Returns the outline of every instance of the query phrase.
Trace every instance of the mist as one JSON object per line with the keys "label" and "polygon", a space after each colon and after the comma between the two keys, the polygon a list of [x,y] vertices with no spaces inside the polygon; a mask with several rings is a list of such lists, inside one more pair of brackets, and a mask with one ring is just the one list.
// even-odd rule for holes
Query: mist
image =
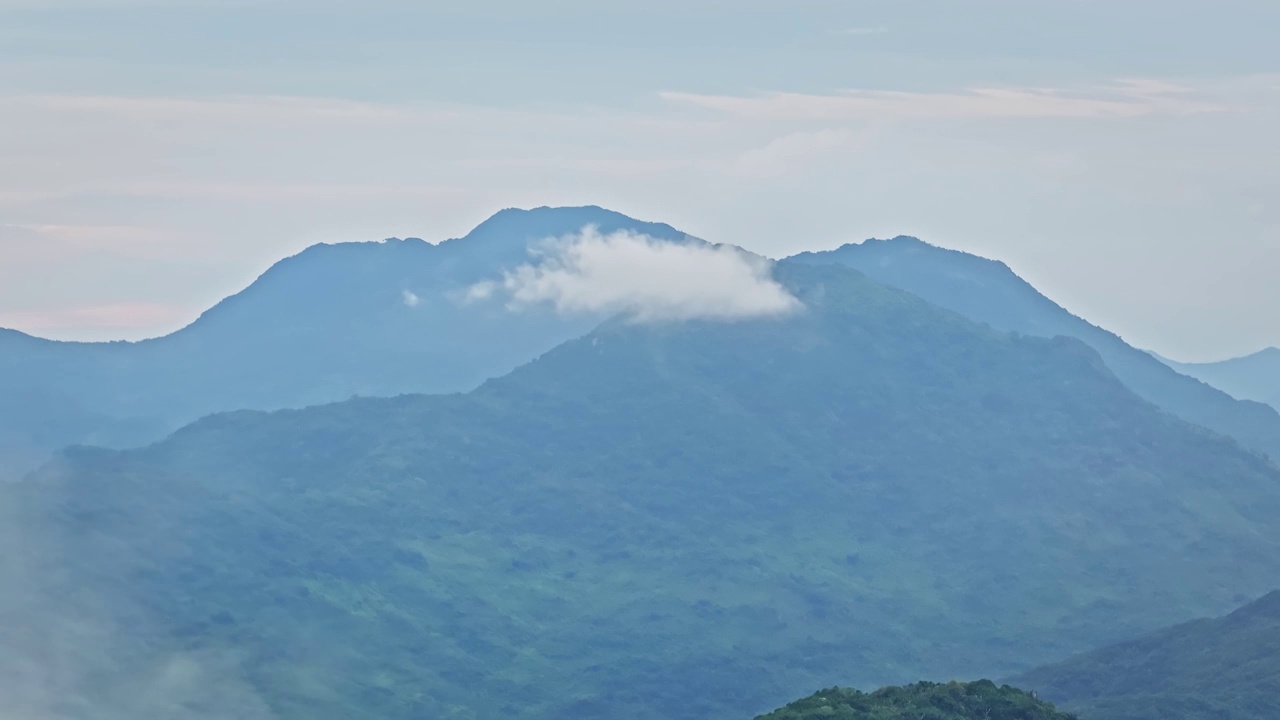
{"label": "mist", "polygon": [[73,504],[34,499],[51,488],[55,497],[67,498],[56,463],[23,480],[0,484],[0,569],[4,580],[0,590],[0,716],[8,720],[65,720],[76,717],[97,720],[228,720],[268,720],[276,716],[244,675],[238,655],[229,649],[183,645],[152,612],[128,578],[162,548],[139,548],[108,540],[81,526],[57,524],[52,518],[85,512]]}

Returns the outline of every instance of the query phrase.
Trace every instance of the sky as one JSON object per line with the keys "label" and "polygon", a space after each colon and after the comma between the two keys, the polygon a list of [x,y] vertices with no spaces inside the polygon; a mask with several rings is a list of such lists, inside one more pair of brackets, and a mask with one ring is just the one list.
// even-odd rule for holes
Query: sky
{"label": "sky", "polygon": [[59,339],[138,339],[175,330],[282,258],[316,242],[457,237],[502,207],[596,204],[773,257],[901,233],[1002,260],[1060,304],[1136,344],[1182,361],[1214,360],[1280,344],[1280,141],[1280,4],[1270,0],[840,0],[651,0],[645,3],[494,0],[348,3],[331,0],[0,0],[0,325]]}

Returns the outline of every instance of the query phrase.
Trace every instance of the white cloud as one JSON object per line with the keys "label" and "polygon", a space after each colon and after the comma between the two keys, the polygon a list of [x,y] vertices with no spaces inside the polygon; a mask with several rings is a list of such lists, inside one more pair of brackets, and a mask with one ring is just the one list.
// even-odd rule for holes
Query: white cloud
{"label": "white cloud", "polygon": [[405,306],[412,308],[416,307],[420,304],[421,300],[419,296],[411,291],[406,289],[402,293],[402,300]]}
{"label": "white cloud", "polygon": [[470,302],[486,300],[490,298],[494,295],[500,284],[498,281],[483,281],[470,286],[463,295],[464,302]]}
{"label": "white cloud", "polygon": [[731,320],[782,315],[797,311],[802,305],[784,288],[770,277],[771,261],[730,246],[668,242],[626,231],[603,235],[590,226],[576,236],[550,241],[537,251],[537,261],[507,272],[501,281],[480,282],[469,289],[467,298],[475,302],[501,293],[512,311],[547,303],[563,314],[620,313],[637,322],[706,319]]}

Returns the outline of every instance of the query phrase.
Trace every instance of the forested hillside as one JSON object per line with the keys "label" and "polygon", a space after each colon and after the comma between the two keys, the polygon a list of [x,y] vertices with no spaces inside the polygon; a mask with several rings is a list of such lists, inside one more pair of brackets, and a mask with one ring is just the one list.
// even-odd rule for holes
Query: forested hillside
{"label": "forested hillside", "polygon": [[1269,720],[1275,717],[1280,694],[1280,592],[1274,592],[1221,618],[1197,620],[1084,654],[1024,674],[1015,681],[1073,709],[1090,720]]}
{"label": "forested hillside", "polygon": [[[469,394],[356,400],[298,411],[230,413],[201,420],[154,447],[136,451],[78,450],[3,495],[27,546],[49,550],[22,587],[39,588],[22,628],[71,613],[130,630],[113,639],[121,673],[168,653],[223,653],[278,718],[741,718],[779,705],[807,688],[911,682],[919,678],[1007,674],[1198,614],[1218,612],[1270,586],[1280,571],[1280,473],[1236,444],[1166,414],[1132,394],[1088,347],[1074,340],[1013,337],[977,325],[845,268],[780,265],[775,274],[805,307],[786,317],[736,322],[612,322]],[[57,678],[59,696],[93,707],[100,666]]]}
{"label": "forested hillside", "polygon": [[1066,336],[1079,339],[1097,351],[1110,370],[1136,394],[1187,421],[1234,438],[1244,446],[1274,458],[1280,458],[1280,412],[1271,406],[1248,400],[1253,395],[1230,395],[1197,379],[1178,373],[1146,352],[1128,345],[1122,338],[1073,314],[1043,295],[1003,263],[962,252],[937,247],[911,237],[898,237],[888,240],[870,240],[825,252],[805,252],[788,259],[792,262],[844,264],[858,269],[876,280],[911,292],[933,303],[1000,330],[1044,337]]}
{"label": "forested hillside", "polygon": [[842,688],[831,688],[790,704],[756,720],[920,720],[925,717],[931,720],[1075,720],[1074,716],[1059,712],[1051,705],[1015,688],[1007,686],[999,687],[989,681],[978,681],[969,683],[920,683],[903,687],[886,687],[871,693]]}

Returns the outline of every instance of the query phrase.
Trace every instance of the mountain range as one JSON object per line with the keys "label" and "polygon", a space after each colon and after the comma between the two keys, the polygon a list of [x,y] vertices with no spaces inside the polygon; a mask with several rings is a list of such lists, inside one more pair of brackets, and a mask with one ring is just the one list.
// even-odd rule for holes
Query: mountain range
{"label": "mountain range", "polygon": [[[1280,569],[1280,471],[1273,462],[1276,412],[1184,376],[1052,303],[1002,264],[901,237],[752,265],[795,305],[767,316],[667,318],[522,306],[469,291],[537,258],[537,243],[594,226],[688,247],[711,247],[666,225],[641,223],[597,207],[502,211],[464,238],[433,245],[416,239],[314,247],[280,264],[173,336],[137,343],[55,343],[8,331],[0,337],[0,425],[14,470],[73,443],[24,479],[0,484],[4,585],[0,599],[0,713],[18,717],[171,718],[525,718],[666,720],[752,717],[816,687],[901,685],[928,678],[1018,677],[1088,720],[1135,720],[1107,708],[1176,707],[1146,702],[1174,685],[1142,687],[1143,670],[1126,650],[1030,669],[1194,618],[1219,614],[1273,589]],[[1060,717],[1022,692],[981,683],[912,686],[872,693],[824,691],[777,716],[906,717],[931,707],[961,718],[1003,707],[1017,717]],[[1131,668],[1132,683],[1075,682],[1088,670],[1120,678]],[[1208,634],[1180,647],[1213,647]]]}
{"label": "mountain range", "polygon": [[1159,358],[1178,372],[1201,380],[1221,389],[1235,397],[1269,404],[1274,408],[1280,409],[1280,348],[1271,347],[1247,356],[1209,363],[1181,363],[1166,359]]}
{"label": "mountain range", "polygon": [[[352,400],[307,409],[213,415],[156,444],[139,450],[74,449],[24,482],[5,486],[0,506],[13,509],[22,545],[48,554],[18,586],[41,589],[8,612],[8,630],[34,648],[75,646],[89,669],[57,676],[49,693],[74,710],[128,702],[96,684],[103,676],[145,676],[169,657],[234,657],[236,680],[277,717],[731,718],[762,712],[809,688],[911,682],[921,677],[1000,676],[1190,617],[1219,612],[1270,589],[1280,570],[1280,471],[1237,443],[1160,411],[1121,383],[1093,349],[1075,339],[1016,336],[981,325],[841,265],[780,263],[772,274],[804,307],[792,315],[756,320],[640,323],[615,319],[466,394]],[[71,616],[116,629],[107,648],[60,621]]]}
{"label": "mountain range", "polygon": [[[246,289],[216,305],[190,325],[168,336],[137,342],[85,343],[51,341],[0,328],[0,479],[19,476],[71,443],[123,447],[148,443],[203,415],[229,410],[303,407],[352,397],[466,391],[507,372],[568,339],[580,336],[603,320],[605,313],[558,314],[535,306],[513,315],[499,302],[463,302],[460,295],[474,283],[492,279],[530,259],[539,242],[595,226],[604,235],[621,229],[666,241],[688,242],[694,239],[667,225],[640,221],[597,207],[503,210],[462,238],[434,244],[415,239],[314,246],[273,266]],[[899,237],[795,256],[786,262],[847,264],[884,283],[905,289],[935,304],[1001,330],[1048,337],[1062,335],[1079,338],[1099,352],[1110,369],[1138,395],[1189,421],[1227,435],[1253,450],[1280,458],[1280,413],[1251,399],[1266,399],[1270,354],[1241,365],[1255,392],[1235,392],[1243,401],[1177,372],[1054,304],[999,262],[934,247],[913,238]]]}

